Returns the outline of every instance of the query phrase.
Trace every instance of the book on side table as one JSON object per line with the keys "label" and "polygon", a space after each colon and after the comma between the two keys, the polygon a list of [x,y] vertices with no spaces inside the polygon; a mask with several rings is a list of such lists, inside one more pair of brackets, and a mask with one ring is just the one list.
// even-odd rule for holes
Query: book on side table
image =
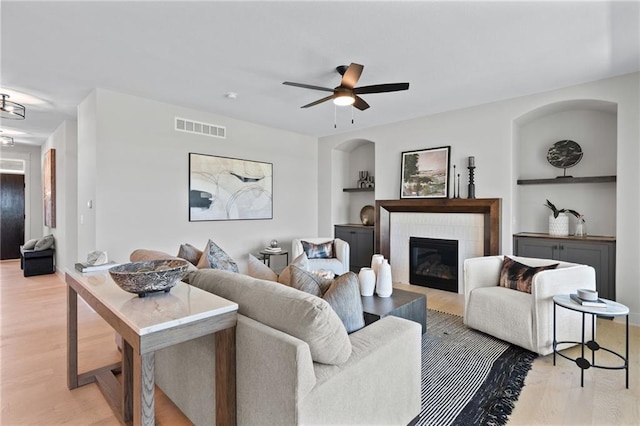
{"label": "book on side table", "polygon": [[583,306],[592,307],[605,307],[608,305],[603,300],[598,298],[597,300],[585,300],[581,298],[576,294],[570,294],[570,298],[575,302]]}

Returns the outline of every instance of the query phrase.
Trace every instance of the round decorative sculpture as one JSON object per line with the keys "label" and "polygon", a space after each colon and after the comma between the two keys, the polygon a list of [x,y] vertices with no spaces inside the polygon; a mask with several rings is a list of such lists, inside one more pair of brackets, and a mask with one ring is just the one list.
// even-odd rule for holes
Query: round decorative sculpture
{"label": "round decorative sculpture", "polygon": [[368,226],[373,226],[375,223],[375,216],[374,207],[370,205],[366,205],[361,209],[360,214],[360,219],[363,225]]}
{"label": "round decorative sculpture", "polygon": [[113,267],[109,271],[112,278],[120,288],[128,292],[138,294],[139,297],[144,297],[149,293],[158,292],[162,291],[167,292],[180,281],[188,267],[188,263],[186,260],[172,259],[167,260],[158,260],[129,263]]}
{"label": "round decorative sculpture", "polygon": [[565,178],[566,176],[566,169],[574,166],[582,160],[583,153],[581,147],[577,142],[570,140],[562,140],[553,144],[553,146],[548,150],[547,159],[550,164],[555,167],[565,169]]}
{"label": "round decorative sculpture", "polygon": [[277,240],[275,239],[274,239],[270,241],[270,246],[271,248],[275,248],[279,247],[279,244]]}

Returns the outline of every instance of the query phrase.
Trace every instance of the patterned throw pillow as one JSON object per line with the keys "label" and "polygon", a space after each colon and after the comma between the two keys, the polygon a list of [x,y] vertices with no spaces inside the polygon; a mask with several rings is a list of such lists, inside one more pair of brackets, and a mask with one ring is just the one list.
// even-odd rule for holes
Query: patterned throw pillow
{"label": "patterned throw pillow", "polygon": [[196,265],[198,264],[200,259],[202,256],[203,252],[197,248],[190,244],[186,243],[181,245],[178,252],[177,257],[184,259],[190,262],[191,264]]}
{"label": "patterned throw pillow", "polygon": [[50,249],[54,246],[55,240],[53,235],[47,235],[36,242],[34,249],[36,251],[41,251]]}
{"label": "patterned throw pillow", "polygon": [[357,275],[352,272],[348,272],[333,279],[326,279],[310,271],[306,271],[292,265],[292,277],[291,286],[297,289],[323,298],[333,309],[341,320],[345,327],[347,333],[351,333],[364,327],[364,316]]}
{"label": "patterned throw pillow", "polygon": [[558,263],[544,266],[534,267],[528,266],[506,256],[505,255],[501,270],[499,284],[500,286],[524,292],[531,293],[531,287],[533,278],[536,273],[546,270],[555,269],[558,265]]}
{"label": "patterned throw pillow", "polygon": [[236,262],[223,250],[211,240],[209,240],[197,265],[198,269],[207,269],[205,268],[228,270],[237,273],[239,272]]}
{"label": "patterned throw pillow", "polygon": [[301,241],[302,246],[304,251],[309,259],[328,258],[334,258],[334,241],[332,240],[327,242],[319,244],[315,244],[310,242],[305,241]]}

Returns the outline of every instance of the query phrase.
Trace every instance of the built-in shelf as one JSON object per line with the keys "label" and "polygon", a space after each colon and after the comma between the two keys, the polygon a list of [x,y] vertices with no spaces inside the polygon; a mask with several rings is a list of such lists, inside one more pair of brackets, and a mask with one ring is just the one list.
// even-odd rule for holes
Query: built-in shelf
{"label": "built-in shelf", "polygon": [[520,179],[516,181],[518,185],[546,184],[558,184],[581,183],[597,183],[616,182],[617,177],[615,175],[611,176],[605,176],[583,177],[562,177],[542,179]]}
{"label": "built-in shelf", "polygon": [[367,187],[369,188],[343,188],[343,192],[373,192],[375,188],[371,187]]}

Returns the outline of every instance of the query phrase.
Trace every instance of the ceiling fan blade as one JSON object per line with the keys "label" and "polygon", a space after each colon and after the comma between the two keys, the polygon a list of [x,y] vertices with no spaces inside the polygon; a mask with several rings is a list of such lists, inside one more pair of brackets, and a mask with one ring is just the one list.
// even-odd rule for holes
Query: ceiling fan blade
{"label": "ceiling fan blade", "polygon": [[357,83],[362,73],[363,69],[363,65],[355,63],[351,63],[345,72],[342,78],[340,86],[348,88],[353,89]]}
{"label": "ceiling fan blade", "polygon": [[283,81],[283,85],[287,85],[297,87],[316,90],[332,92],[335,90],[333,89],[317,86],[307,84],[290,82],[285,81],[284,83]]}
{"label": "ceiling fan blade", "polygon": [[333,98],[335,96],[333,95],[326,97],[313,102],[303,106],[300,108],[306,108],[314,106],[327,101]]}
{"label": "ceiling fan blade", "polygon": [[409,83],[393,83],[389,84],[382,84],[366,86],[358,87],[353,89],[353,94],[363,94],[378,93],[399,91],[408,90],[409,86]]}
{"label": "ceiling fan blade", "polygon": [[355,96],[355,101],[353,105],[356,108],[362,111],[367,109],[371,106],[368,103],[358,96]]}

